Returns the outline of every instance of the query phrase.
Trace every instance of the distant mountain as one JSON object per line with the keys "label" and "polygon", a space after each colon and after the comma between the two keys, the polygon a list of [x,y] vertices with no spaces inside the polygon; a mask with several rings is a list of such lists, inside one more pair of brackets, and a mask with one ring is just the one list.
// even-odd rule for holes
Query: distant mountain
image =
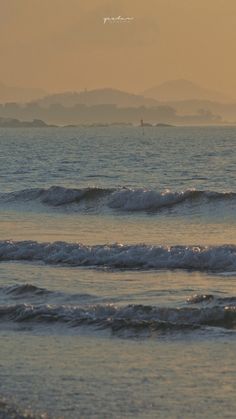
{"label": "distant mountain", "polygon": [[36,102],[41,106],[48,106],[54,104],[60,104],[64,106],[69,107],[79,104],[84,104],[90,106],[104,104],[104,105],[108,104],[126,107],[150,106],[154,106],[159,104],[155,99],[151,98],[145,98],[141,95],[138,95],[129,93],[115,89],[109,88],[102,88],[104,89],[86,90],[79,92],[66,92],[49,95]]}
{"label": "distant mountain", "polygon": [[232,102],[232,99],[221,93],[216,91],[206,89],[202,87],[197,84],[187,80],[181,79],[175,80],[167,81],[155,87],[148,89],[140,93],[142,96],[153,98],[159,101],[172,101],[195,100],[205,100],[221,102]]}
{"label": "distant mountain", "polygon": [[0,82],[0,103],[13,102],[26,102],[41,98],[42,97],[46,95],[46,92],[41,89],[35,88],[28,88],[12,86],[8,86]]}

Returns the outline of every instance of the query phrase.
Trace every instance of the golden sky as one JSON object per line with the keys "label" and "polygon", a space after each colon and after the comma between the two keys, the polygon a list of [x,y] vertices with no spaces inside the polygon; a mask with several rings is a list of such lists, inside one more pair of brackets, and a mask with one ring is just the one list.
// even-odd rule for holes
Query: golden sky
{"label": "golden sky", "polygon": [[[184,78],[199,83],[204,87],[219,90],[236,99],[236,0],[75,0],[0,0],[0,81],[10,85],[30,87],[40,87],[49,91],[78,90],[85,88],[91,89],[107,86],[137,92],[170,79]],[[129,23],[103,23],[103,17],[133,17]]]}

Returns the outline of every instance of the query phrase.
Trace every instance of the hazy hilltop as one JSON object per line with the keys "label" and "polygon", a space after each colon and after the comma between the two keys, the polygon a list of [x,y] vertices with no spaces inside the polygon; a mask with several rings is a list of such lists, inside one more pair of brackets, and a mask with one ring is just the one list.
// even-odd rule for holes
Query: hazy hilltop
{"label": "hazy hilltop", "polygon": [[46,95],[46,93],[44,90],[37,88],[31,88],[12,86],[8,86],[0,82],[0,103],[13,102],[27,102],[29,101],[36,100]]}
{"label": "hazy hilltop", "polygon": [[[132,123],[137,124],[142,118],[147,123],[199,124],[220,124],[224,122],[236,123],[236,104],[229,101],[223,94],[205,89],[189,81],[183,80],[175,80],[166,82],[156,88],[144,90],[145,96],[111,88],[105,88],[90,90],[85,89],[79,92],[68,91],[52,94],[39,98],[44,92],[39,89],[9,88],[0,83],[0,117],[18,119],[23,121],[27,120],[40,119],[49,124],[62,125],[66,124],[121,123]],[[8,99],[5,105],[1,104],[4,94]],[[37,96],[32,100],[32,95]],[[27,100],[30,95],[31,100]]]}
{"label": "hazy hilltop", "polygon": [[123,107],[154,106],[158,104],[157,100],[150,98],[146,98],[141,95],[138,95],[111,88],[102,88],[104,89],[86,90],[86,89],[80,92],[65,92],[53,94],[47,96],[36,102],[41,106],[48,106],[54,104],[59,104],[68,107],[74,106],[78,104],[84,104],[88,106],[100,105],[101,104],[105,105],[108,104],[115,105]]}
{"label": "hazy hilltop", "polygon": [[145,90],[141,94],[146,97],[150,97],[160,101],[174,101],[197,100],[204,100],[220,102],[232,102],[232,99],[231,99],[222,93],[215,91],[203,88],[197,84],[187,80],[181,79],[173,80],[167,81],[159,85]]}

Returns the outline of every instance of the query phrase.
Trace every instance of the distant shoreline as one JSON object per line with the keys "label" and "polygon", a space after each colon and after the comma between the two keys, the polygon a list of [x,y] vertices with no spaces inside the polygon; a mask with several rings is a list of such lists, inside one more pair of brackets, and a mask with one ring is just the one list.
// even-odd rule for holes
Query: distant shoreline
{"label": "distant shoreline", "polygon": [[236,126],[236,123],[231,123],[223,122],[216,124],[180,124],[163,123],[161,122],[155,124],[153,123],[143,123],[142,125],[138,124],[134,124],[130,122],[117,122],[105,123],[71,124],[62,125],[48,124],[40,119],[35,119],[31,121],[22,121],[18,119],[6,118],[0,118],[0,128],[54,128],[90,128],[96,128],[119,127],[125,127],[140,128],[144,129],[149,128],[170,128],[193,127],[232,127]]}

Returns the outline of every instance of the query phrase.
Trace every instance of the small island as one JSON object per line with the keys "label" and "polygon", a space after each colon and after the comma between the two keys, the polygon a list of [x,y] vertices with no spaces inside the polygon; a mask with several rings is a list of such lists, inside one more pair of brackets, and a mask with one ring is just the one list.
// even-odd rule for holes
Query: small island
{"label": "small island", "polygon": [[[59,128],[77,128],[81,127],[86,128],[94,128],[120,126],[135,126],[130,122],[119,122],[103,123],[81,124],[74,124],[62,125],[48,124],[40,119],[34,119],[31,121],[20,120],[15,118],[6,118],[0,117],[0,128],[46,128],[50,127]],[[151,123],[144,122],[141,119],[140,127],[175,127],[175,125],[164,123],[151,124]]]}
{"label": "small island", "polygon": [[0,117],[0,128],[27,128],[25,127],[36,128],[55,127],[57,126],[55,125],[49,125],[47,124],[43,121],[39,119],[35,119],[31,121],[21,121],[17,119],[13,118],[4,118]]}

